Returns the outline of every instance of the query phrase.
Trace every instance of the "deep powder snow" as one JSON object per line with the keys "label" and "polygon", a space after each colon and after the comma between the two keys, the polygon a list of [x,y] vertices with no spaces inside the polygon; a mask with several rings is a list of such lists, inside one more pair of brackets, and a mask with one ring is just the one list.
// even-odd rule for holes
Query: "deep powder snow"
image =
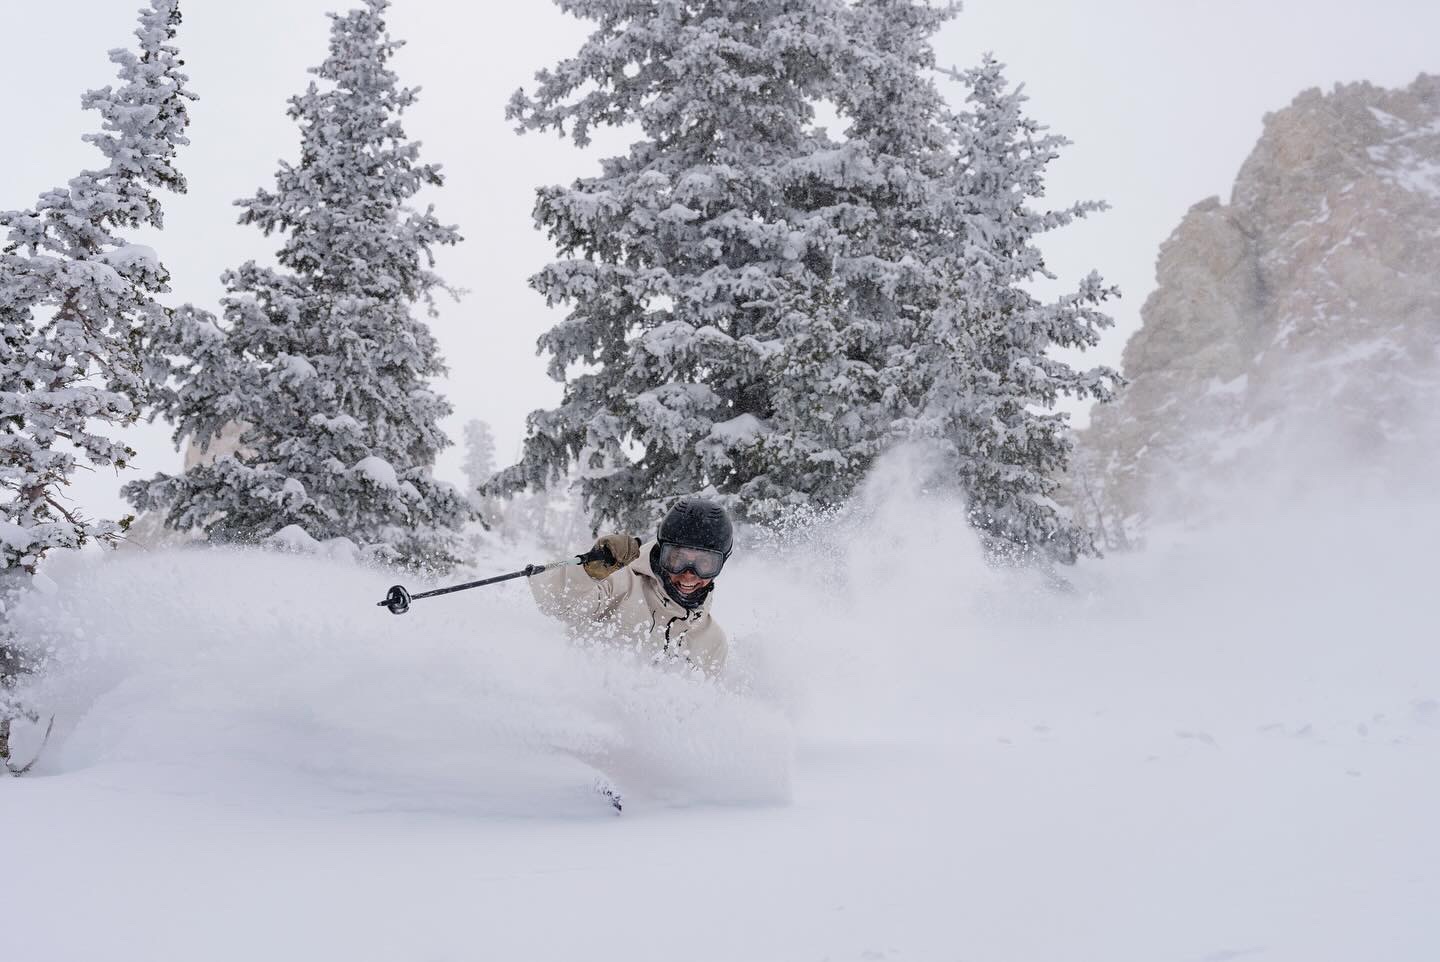
{"label": "deep powder snow", "polygon": [[[332,560],[250,551],[190,549],[67,560],[49,569],[55,589],[31,597],[19,617],[53,645],[55,668],[33,694],[58,712],[56,739],[33,777],[0,783],[6,958],[48,960],[457,959],[1025,960],[1429,961],[1440,953],[1432,907],[1439,903],[1440,658],[1430,625],[1433,570],[1424,548],[1440,538],[1440,511],[1426,503],[1279,507],[1208,531],[1160,533],[1145,552],[1080,565],[1062,592],[1028,574],[987,569],[956,505],[909,490],[904,462],[880,470],[852,513],[774,544],[749,544],[722,579],[716,610],[733,637],[733,671],[718,685],[656,671],[610,650],[574,645],[533,610],[523,584],[425,600],[399,619],[374,606],[396,575]],[[618,818],[591,787],[602,772],[628,796]]]}

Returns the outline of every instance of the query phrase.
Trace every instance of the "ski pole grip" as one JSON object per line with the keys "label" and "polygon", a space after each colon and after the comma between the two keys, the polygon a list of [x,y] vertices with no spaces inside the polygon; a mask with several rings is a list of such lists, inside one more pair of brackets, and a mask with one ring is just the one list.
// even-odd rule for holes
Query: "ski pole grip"
{"label": "ski pole grip", "polygon": [[609,566],[614,566],[617,562],[613,553],[608,545],[601,543],[590,551],[576,557],[581,565],[597,561]]}

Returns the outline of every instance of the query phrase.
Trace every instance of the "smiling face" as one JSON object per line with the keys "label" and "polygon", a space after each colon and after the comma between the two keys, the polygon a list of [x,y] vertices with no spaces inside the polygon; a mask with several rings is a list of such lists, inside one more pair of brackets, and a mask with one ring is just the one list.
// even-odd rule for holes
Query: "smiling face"
{"label": "smiling face", "polygon": [[666,576],[677,592],[688,599],[712,583],[713,579],[701,579],[693,570],[687,569],[677,575],[667,573]]}

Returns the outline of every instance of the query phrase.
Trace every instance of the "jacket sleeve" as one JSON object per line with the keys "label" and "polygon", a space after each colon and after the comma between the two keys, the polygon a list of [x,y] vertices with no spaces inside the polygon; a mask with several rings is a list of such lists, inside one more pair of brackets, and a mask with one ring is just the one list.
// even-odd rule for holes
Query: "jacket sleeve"
{"label": "jacket sleeve", "polygon": [[590,578],[579,565],[566,565],[547,570],[527,579],[531,590],[540,611],[565,623],[579,633],[603,618],[612,609],[619,585],[631,575],[627,570],[620,570],[601,582]]}

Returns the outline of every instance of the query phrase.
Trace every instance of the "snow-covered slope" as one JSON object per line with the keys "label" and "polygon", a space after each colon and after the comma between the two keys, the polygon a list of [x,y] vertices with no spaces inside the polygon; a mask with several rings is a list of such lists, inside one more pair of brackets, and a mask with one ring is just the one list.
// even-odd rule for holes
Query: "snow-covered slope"
{"label": "snow-covered slope", "polygon": [[[6,907],[3,957],[27,962],[161,960],[859,960],[1429,962],[1440,955],[1434,908],[1440,901],[1440,664],[1429,601],[1440,512],[1432,504],[1270,515],[1078,568],[1069,594],[984,566],[958,507],[906,491],[904,461],[884,468],[855,512],[782,545],[744,545],[715,602],[735,642],[734,674],[721,687],[653,672],[612,653],[571,648],[515,584],[422,601],[400,619],[374,606],[394,576],[329,560],[200,548],[113,555],[53,567],[54,592],[31,598],[21,617],[54,645],[58,668],[35,697],[59,711],[56,741],[33,777],[0,782],[0,902]],[[590,786],[603,770],[628,794],[618,818]]]}

